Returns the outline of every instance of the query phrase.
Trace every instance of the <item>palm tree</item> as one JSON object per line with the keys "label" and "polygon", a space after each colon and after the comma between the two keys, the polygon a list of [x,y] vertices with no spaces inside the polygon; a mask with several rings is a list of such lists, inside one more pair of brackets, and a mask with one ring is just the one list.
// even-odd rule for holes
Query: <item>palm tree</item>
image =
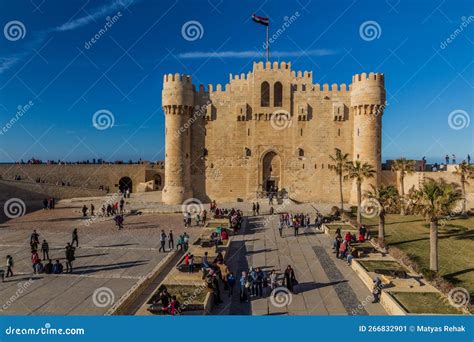
{"label": "palm tree", "polygon": [[438,180],[427,178],[419,190],[417,190],[416,202],[414,204],[415,213],[422,215],[430,224],[430,270],[437,272],[438,270],[438,223],[439,219],[450,214],[451,210],[455,207],[458,201],[462,199],[462,194],[457,183],[447,183],[442,177]]}
{"label": "palm tree", "polygon": [[353,162],[347,162],[345,166],[346,174],[345,178],[355,180],[357,188],[357,202],[358,206],[357,215],[357,221],[360,225],[361,221],[361,210],[362,184],[364,180],[369,178],[373,178],[376,172],[372,165],[368,163],[363,163],[358,160]]}
{"label": "palm tree", "polygon": [[335,149],[335,154],[334,156],[330,155],[330,158],[333,163],[331,166],[338,176],[339,180],[340,203],[341,212],[343,212],[344,208],[343,207],[344,203],[343,202],[343,190],[342,186],[343,182],[343,176],[345,168],[346,163],[348,162],[348,158],[349,154],[345,153],[343,153],[340,149],[336,148]]}
{"label": "palm tree", "polygon": [[399,195],[398,191],[396,187],[392,185],[387,186],[381,185],[378,188],[371,184],[371,189],[366,194],[367,198],[375,200],[378,207],[377,212],[379,218],[378,237],[378,243],[380,247],[385,247],[385,218],[386,212],[398,206],[399,202]]}
{"label": "palm tree", "polygon": [[460,181],[463,200],[462,198],[462,208],[461,215],[465,216],[467,215],[466,204],[467,200],[466,199],[466,191],[465,187],[469,184],[467,180],[473,178],[474,178],[474,165],[470,165],[465,160],[459,164],[456,168],[453,174],[457,175],[460,177]]}
{"label": "palm tree", "polygon": [[405,158],[401,158],[394,161],[391,168],[393,172],[399,172],[400,192],[401,205],[400,206],[400,214],[405,216],[405,198],[404,183],[404,179],[407,174],[411,174],[414,172],[415,164],[415,160],[408,160]]}

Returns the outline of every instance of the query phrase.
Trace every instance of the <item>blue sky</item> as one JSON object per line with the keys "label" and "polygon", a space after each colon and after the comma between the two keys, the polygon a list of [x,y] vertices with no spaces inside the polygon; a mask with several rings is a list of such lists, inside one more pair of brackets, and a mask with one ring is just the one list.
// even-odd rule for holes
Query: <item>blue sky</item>
{"label": "blue sky", "polygon": [[[164,117],[161,108],[162,74],[178,72],[192,74],[195,84],[226,84],[230,75],[250,71],[253,61],[263,59],[264,28],[249,19],[252,13],[271,17],[270,33],[274,33],[291,16],[297,17],[271,46],[274,60],[291,61],[294,70],[313,70],[314,83],[350,83],[353,74],[372,71],[385,73],[388,105],[383,118],[383,159],[405,156],[440,161],[446,153],[455,153],[459,160],[469,153],[474,156],[473,103],[474,71],[474,6],[472,1],[358,0],[338,1],[300,0],[295,1],[153,0],[105,0],[101,1],[18,0],[0,2],[0,161],[9,162],[29,158],[75,160],[102,158],[109,160],[161,160],[164,156]],[[100,110],[109,110],[114,119],[114,126],[101,131],[92,125],[93,114]],[[188,21],[197,21],[202,28],[196,40],[183,37],[182,28]],[[7,125],[21,107],[31,102],[30,108],[12,125]],[[114,17],[114,23],[94,44],[89,41]],[[360,29],[365,24],[375,28],[375,37]]]}

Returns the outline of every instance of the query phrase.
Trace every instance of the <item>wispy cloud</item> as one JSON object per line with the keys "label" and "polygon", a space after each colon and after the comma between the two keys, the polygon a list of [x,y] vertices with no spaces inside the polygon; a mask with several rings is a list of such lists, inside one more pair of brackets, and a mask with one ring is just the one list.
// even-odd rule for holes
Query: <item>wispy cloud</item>
{"label": "wispy cloud", "polygon": [[96,8],[93,12],[85,16],[71,20],[53,29],[53,31],[59,31],[57,32],[73,30],[84,26],[97,19],[102,17],[107,14],[125,7],[128,7],[133,4],[136,0],[116,0],[108,4],[101,7]]}
{"label": "wispy cloud", "polygon": [[[178,57],[184,59],[191,59],[214,58],[257,58],[263,56],[264,52],[252,51],[230,51],[208,52],[197,51],[193,52],[189,52],[183,53],[178,54]],[[333,55],[337,53],[337,51],[329,49],[313,49],[315,50],[301,51],[272,51],[271,56],[276,58],[297,57],[312,56],[310,57],[319,56],[324,56]]]}
{"label": "wispy cloud", "polygon": [[26,51],[5,56],[0,56],[0,74],[4,73],[24,58],[29,55],[29,53],[43,43],[44,40],[49,33],[71,31],[84,26],[106,15],[122,8],[126,8],[136,3],[141,0],[113,0],[113,1],[105,5],[96,8],[86,15],[75,19],[73,19],[56,27],[50,28],[37,32],[32,41],[28,43],[24,49]]}
{"label": "wispy cloud", "polygon": [[4,57],[0,57],[0,74],[9,69],[14,65],[17,63],[20,58],[20,56],[18,55],[10,55],[12,56]]}

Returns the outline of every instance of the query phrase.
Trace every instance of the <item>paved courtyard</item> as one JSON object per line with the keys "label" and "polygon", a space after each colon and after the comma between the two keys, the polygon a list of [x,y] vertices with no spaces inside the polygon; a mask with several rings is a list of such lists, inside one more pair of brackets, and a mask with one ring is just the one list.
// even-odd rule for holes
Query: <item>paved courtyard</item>
{"label": "paved courtyard", "polygon": [[281,239],[277,228],[279,220],[277,215],[273,216],[266,216],[249,217],[247,226],[242,234],[234,237],[230,253],[229,264],[230,269],[240,276],[242,270],[247,270],[249,266],[260,267],[265,271],[277,270],[281,284],[282,273],[289,264],[293,266],[299,284],[296,288],[296,294],[289,296],[282,294],[280,300],[271,301],[268,288],[265,298],[252,298],[250,303],[240,303],[237,284],[233,298],[224,297],[225,301],[213,310],[213,314],[252,315],[381,315],[387,314],[381,305],[370,303],[370,292],[358,277],[344,261],[336,259],[332,251],[330,238],[323,234],[319,233],[313,228],[301,229],[298,237],[293,237],[293,230],[285,229]]}
{"label": "paved courtyard", "polygon": [[[175,241],[183,229],[181,214],[147,214],[139,216],[129,216],[125,218],[125,228],[118,232],[111,218],[93,221],[89,226],[85,225],[80,212],[83,202],[70,202],[59,206],[53,211],[37,211],[9,221],[0,225],[0,263],[4,268],[6,255],[11,254],[15,258],[14,277],[5,279],[4,283],[0,283],[0,314],[7,315],[99,315],[103,314],[142,277],[149,273],[167,253],[159,253],[159,234],[163,228],[167,233],[171,228],[175,234]],[[78,228],[79,236],[79,246],[76,250],[76,257],[73,274],[49,275],[33,275],[30,258],[29,236],[34,228],[40,235],[40,241],[46,239],[50,246],[50,259],[60,259],[65,266],[64,246],[71,241],[72,228]],[[99,306],[94,304],[93,292],[102,287],[109,288],[96,293]],[[199,232],[195,227],[187,230],[192,237]]]}

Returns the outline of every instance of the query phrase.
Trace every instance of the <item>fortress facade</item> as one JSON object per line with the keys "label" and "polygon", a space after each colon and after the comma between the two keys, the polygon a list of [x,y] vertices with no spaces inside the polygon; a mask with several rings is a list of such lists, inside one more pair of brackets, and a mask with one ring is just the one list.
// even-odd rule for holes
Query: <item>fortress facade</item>
{"label": "fortress facade", "polygon": [[[191,198],[207,201],[212,198],[221,201],[251,200],[256,198],[259,192],[272,189],[285,190],[290,198],[300,201],[339,202],[338,177],[330,167],[330,158],[336,147],[349,154],[351,159],[370,163],[377,171],[377,176],[368,182],[379,184],[381,175],[381,119],[385,105],[384,75],[376,73],[353,75],[351,85],[341,84],[313,84],[312,72],[291,71],[291,63],[255,62],[251,72],[235,76],[230,75],[230,82],[224,86],[194,87],[191,76],[176,74],[164,75],[162,103],[166,120],[165,185],[163,191],[163,201],[168,204],[179,204]],[[343,190],[346,201],[356,202],[356,191],[354,185],[345,181]]]}

